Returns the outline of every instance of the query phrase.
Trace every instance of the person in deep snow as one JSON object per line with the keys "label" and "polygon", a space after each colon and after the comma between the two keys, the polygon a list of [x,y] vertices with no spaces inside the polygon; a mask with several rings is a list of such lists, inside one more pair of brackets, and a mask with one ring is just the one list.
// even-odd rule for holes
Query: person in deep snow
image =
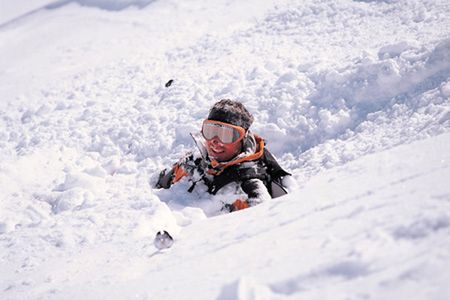
{"label": "person in deep snow", "polygon": [[237,184],[236,188],[247,195],[246,199],[230,199],[234,202],[224,204],[224,208],[230,212],[247,208],[269,199],[278,197],[287,193],[287,187],[292,181],[290,174],[281,168],[271,153],[265,147],[265,143],[263,139],[249,130],[254,118],[241,102],[224,99],[214,104],[210,111],[207,119],[203,122],[201,134],[192,135],[200,151],[200,156],[189,153],[172,166],[168,172],[167,168],[160,173],[156,187],[166,189],[186,176],[192,184],[188,191],[192,192],[198,182],[205,184],[209,193],[214,195],[222,188],[232,183]]}

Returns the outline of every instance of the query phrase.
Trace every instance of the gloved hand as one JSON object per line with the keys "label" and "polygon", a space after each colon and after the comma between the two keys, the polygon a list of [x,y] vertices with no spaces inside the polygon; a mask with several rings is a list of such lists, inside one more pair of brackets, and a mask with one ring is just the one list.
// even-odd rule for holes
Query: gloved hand
{"label": "gloved hand", "polygon": [[237,199],[231,204],[225,204],[224,207],[226,209],[230,212],[232,212],[244,209],[249,207],[249,205],[247,201],[239,199]]}

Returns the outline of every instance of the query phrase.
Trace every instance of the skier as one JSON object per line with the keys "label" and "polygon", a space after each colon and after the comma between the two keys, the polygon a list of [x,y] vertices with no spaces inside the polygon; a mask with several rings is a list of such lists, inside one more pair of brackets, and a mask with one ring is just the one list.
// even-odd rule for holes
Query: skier
{"label": "skier", "polygon": [[225,99],[214,104],[202,126],[201,133],[191,134],[200,150],[200,154],[189,153],[179,160],[170,170],[166,169],[161,172],[156,184],[157,188],[166,188],[186,177],[192,183],[188,191],[192,192],[198,183],[206,185],[207,191],[214,195],[226,186],[234,186],[235,191],[240,192],[244,196],[224,204],[224,208],[230,212],[250,207],[269,199],[278,197],[287,193],[287,187],[291,185],[293,181],[289,173],[281,168],[271,153],[265,147],[265,143],[263,139],[249,130],[254,118],[241,102]]}

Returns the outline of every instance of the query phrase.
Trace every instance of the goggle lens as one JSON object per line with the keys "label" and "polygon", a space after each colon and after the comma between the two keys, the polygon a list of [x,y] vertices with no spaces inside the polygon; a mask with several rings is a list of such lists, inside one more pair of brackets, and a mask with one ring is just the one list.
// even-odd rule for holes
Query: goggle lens
{"label": "goggle lens", "polygon": [[208,122],[203,122],[202,133],[206,140],[210,140],[216,137],[224,144],[228,144],[233,143],[239,140],[243,135],[236,129],[232,127],[225,124],[212,123]]}

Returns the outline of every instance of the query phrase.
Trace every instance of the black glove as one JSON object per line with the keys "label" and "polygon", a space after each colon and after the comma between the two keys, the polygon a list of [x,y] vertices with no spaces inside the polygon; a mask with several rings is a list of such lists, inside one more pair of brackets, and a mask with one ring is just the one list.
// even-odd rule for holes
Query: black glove
{"label": "black glove", "polygon": [[160,172],[158,180],[155,186],[157,188],[162,188],[167,189],[171,187],[173,176],[173,169],[166,173],[167,169],[165,169]]}

